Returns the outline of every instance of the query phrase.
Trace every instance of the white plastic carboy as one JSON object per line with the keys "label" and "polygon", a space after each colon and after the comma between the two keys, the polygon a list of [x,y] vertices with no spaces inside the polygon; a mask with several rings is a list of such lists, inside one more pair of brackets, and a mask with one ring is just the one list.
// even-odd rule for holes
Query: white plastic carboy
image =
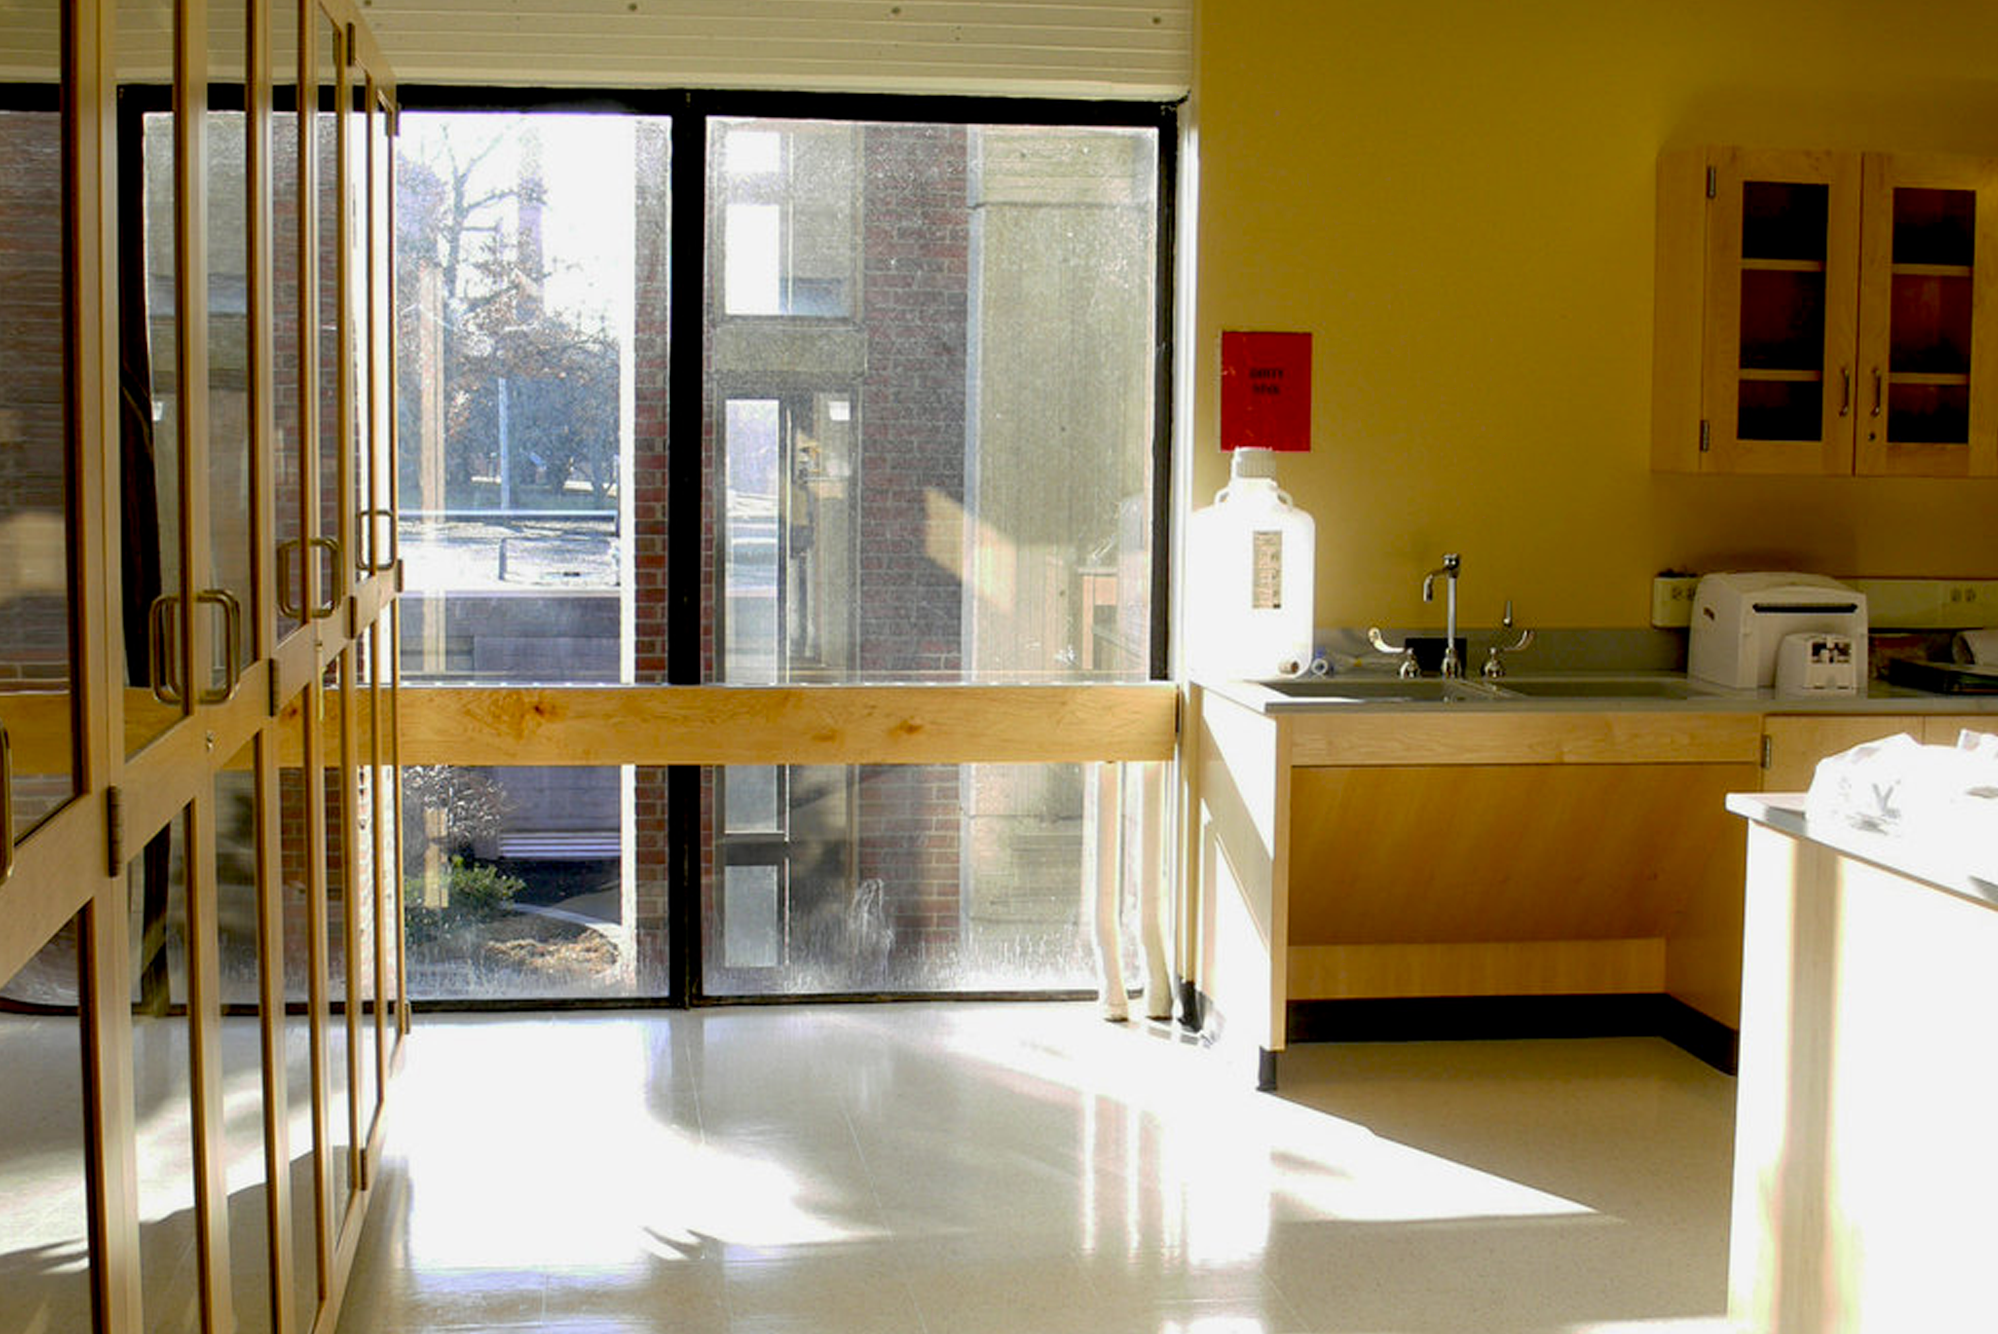
{"label": "white plastic carboy", "polygon": [[1187,546],[1186,661],[1191,675],[1212,679],[1268,679],[1301,675],[1313,661],[1314,617],[1315,524],[1275,483],[1275,451],[1240,447],[1232,453],[1230,484],[1215,495],[1214,503],[1190,515]]}

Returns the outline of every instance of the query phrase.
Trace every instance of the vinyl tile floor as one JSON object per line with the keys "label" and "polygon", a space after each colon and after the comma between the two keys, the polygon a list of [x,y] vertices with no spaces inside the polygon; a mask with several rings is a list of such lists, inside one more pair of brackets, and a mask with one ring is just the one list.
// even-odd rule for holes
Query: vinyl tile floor
{"label": "vinyl tile floor", "polygon": [[1256,1094],[1246,1071],[1168,1024],[1105,1024],[1089,1004],[922,1004],[419,1018],[390,1103],[386,1157],[341,1317],[344,1334],[510,1329],[835,1334],[1213,1334],[1560,1331],[1566,1334],[1679,1334],[1723,1330],[1734,1081],[1654,1038],[1300,1046],[1284,1054],[1281,1091]]}

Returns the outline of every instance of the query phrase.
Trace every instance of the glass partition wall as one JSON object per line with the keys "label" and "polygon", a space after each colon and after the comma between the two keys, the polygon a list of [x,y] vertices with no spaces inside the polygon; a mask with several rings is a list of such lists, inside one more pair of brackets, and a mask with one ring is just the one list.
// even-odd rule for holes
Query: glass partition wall
{"label": "glass partition wall", "polygon": [[[403,641],[404,866],[412,993],[438,1001],[1040,993],[1095,989],[1100,848],[1150,846],[1164,831],[1133,824],[1174,745],[1161,619],[1166,425],[1161,402],[1173,111],[1145,105],[697,93],[533,105],[515,93],[406,92],[397,163]],[[1067,710],[1111,726],[1128,700],[1136,752],[1079,740]],[[921,743],[863,753],[878,714]],[[702,748],[689,730],[728,720],[747,741]],[[1107,804],[1086,799],[1098,765],[1126,762]],[[464,733],[483,721],[512,735],[489,759]],[[1134,911],[1113,948],[1135,949]]]}
{"label": "glass partition wall", "polygon": [[393,677],[376,674],[399,583],[389,550],[362,545],[393,457],[390,182],[396,88],[357,11],[346,1],[24,0],[0,29],[0,617],[0,1033],[11,1093],[0,1101],[0,1326],[25,1329],[330,1331],[381,1156],[382,1113],[406,1018],[382,793],[394,790]]}

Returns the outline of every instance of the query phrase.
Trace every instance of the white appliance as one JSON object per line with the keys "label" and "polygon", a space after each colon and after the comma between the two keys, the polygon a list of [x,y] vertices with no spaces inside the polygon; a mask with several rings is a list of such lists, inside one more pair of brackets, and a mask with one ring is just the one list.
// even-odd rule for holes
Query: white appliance
{"label": "white appliance", "polygon": [[1806,632],[1820,632],[1848,637],[1855,647],[1867,643],[1868,627],[1866,595],[1825,576],[1787,572],[1719,573],[1702,577],[1695,589],[1689,641],[1688,675],[1702,681],[1739,690],[1774,685],[1779,649],[1786,637]]}
{"label": "white appliance", "polygon": [[1779,646],[1774,677],[1775,691],[1780,698],[1850,697],[1858,695],[1861,676],[1859,668],[1864,652],[1850,635],[1818,631],[1805,631],[1784,636]]}

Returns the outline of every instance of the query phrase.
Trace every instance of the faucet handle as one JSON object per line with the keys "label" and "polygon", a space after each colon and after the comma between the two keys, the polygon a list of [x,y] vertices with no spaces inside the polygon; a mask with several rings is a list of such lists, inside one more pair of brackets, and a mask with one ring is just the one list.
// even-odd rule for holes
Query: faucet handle
{"label": "faucet handle", "polygon": [[1378,652],[1389,655],[1399,655],[1398,675],[1405,679],[1412,679],[1420,675],[1413,648],[1406,645],[1395,645],[1388,643],[1379,627],[1369,627],[1367,634],[1370,643]]}
{"label": "faucet handle", "polygon": [[[1535,640],[1535,631],[1529,628],[1520,632],[1515,642],[1505,645],[1495,642],[1488,648],[1488,655],[1480,673],[1487,679],[1498,679],[1504,676],[1505,669],[1501,657],[1502,653],[1516,652],[1528,648]],[[1514,625],[1512,600],[1507,599],[1501,623],[1503,628],[1512,629]]]}

